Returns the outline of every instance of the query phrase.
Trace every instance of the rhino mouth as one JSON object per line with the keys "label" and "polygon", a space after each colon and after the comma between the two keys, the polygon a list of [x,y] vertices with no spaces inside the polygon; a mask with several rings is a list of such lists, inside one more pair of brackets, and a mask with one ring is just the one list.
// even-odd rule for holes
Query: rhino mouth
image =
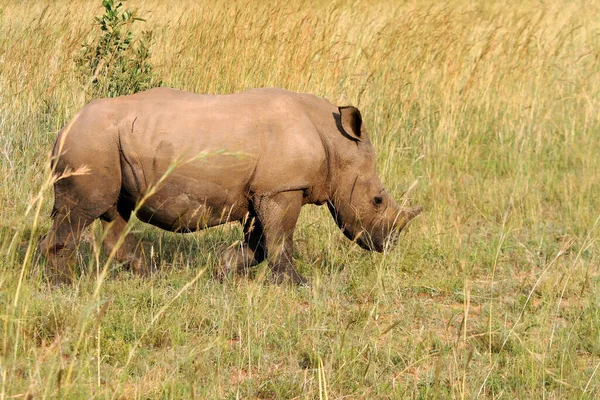
{"label": "rhino mouth", "polygon": [[388,240],[383,240],[374,236],[363,230],[353,238],[350,239],[357,244],[361,248],[368,251],[375,251],[380,253],[384,251],[386,248],[390,247],[388,242],[391,242]]}
{"label": "rhino mouth", "polygon": [[334,205],[330,202],[327,202],[329,209],[336,223],[342,231],[345,237],[356,244],[363,249],[369,251],[383,252],[385,250],[393,247],[398,240],[398,232],[390,231],[389,229],[385,229],[381,221],[375,224],[375,229],[372,230],[362,226],[362,228],[358,233],[354,233],[357,229],[349,229],[342,217],[337,211]]}

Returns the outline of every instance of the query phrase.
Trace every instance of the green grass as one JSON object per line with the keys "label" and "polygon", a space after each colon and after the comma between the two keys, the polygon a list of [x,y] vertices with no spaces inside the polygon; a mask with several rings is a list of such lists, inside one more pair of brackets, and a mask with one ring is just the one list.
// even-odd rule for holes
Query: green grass
{"label": "green grass", "polygon": [[45,280],[45,263],[36,252],[37,241],[49,229],[52,192],[49,182],[48,155],[57,131],[84,105],[85,97],[72,60],[90,35],[94,15],[101,13],[100,2],[76,0],[68,3],[0,1],[0,394],[4,398],[266,398],[596,398],[600,396],[600,233],[600,7],[594,1],[525,1],[509,6],[497,1],[399,2],[247,2],[176,3],[153,1],[126,3],[148,20],[137,29],[153,29],[152,64],[165,85],[201,93],[229,93],[254,87],[273,86],[314,93],[341,105],[350,104],[360,107],[377,152],[380,177],[394,197],[426,208],[402,235],[399,249],[383,255],[364,252],[343,237],[324,208],[304,207],[296,234],[296,265],[312,282],[311,289],[272,286],[263,282],[260,267],[254,279],[236,278],[221,284],[211,278],[220,250],[242,237],[238,226],[221,227],[190,235],[175,235],[137,222],[134,229],[161,272],[153,278],[138,279],[111,262],[106,279],[96,279],[107,259],[99,250],[100,226],[94,225],[79,251],[81,274],[73,286],[55,287]]}

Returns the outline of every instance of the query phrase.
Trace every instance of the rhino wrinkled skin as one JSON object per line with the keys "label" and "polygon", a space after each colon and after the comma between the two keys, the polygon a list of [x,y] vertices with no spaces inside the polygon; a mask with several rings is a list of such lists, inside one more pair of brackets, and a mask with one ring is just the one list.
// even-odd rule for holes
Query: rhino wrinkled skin
{"label": "rhino wrinkled skin", "polygon": [[222,256],[221,274],[242,272],[268,258],[274,281],[307,282],[294,268],[292,262],[293,233],[302,204],[327,205],[337,224],[347,237],[366,249],[382,251],[395,242],[401,229],[421,211],[420,207],[402,208],[387,194],[376,173],[375,154],[358,110],[353,107],[338,107],[319,97],[272,88],[258,89],[231,95],[199,95],[166,88],[158,88],[128,96],[94,101],[85,106],[59,134],[53,150],[53,167],[56,178],[52,228],[39,247],[51,263],[54,280],[70,280],[73,276],[74,250],[83,229],[99,217],[106,232],[104,251],[139,273],[147,273],[149,268],[141,249],[126,225],[133,210],[140,220],[170,231],[190,232],[232,221],[242,222],[245,237],[241,245],[227,250]]}

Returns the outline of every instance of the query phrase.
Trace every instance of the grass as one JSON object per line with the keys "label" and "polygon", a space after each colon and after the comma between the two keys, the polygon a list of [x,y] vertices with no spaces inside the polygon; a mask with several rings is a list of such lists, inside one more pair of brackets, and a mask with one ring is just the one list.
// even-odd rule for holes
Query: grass
{"label": "grass", "polygon": [[[340,104],[360,107],[377,152],[379,176],[396,198],[425,206],[425,212],[403,233],[399,249],[383,255],[366,253],[344,239],[324,208],[304,207],[296,234],[296,264],[312,281],[312,290],[268,285],[258,279],[234,279],[221,284],[210,278],[220,250],[242,237],[238,226],[225,226],[190,235],[175,235],[135,222],[134,229],[161,272],[153,278],[138,279],[107,260],[99,251],[100,227],[94,224],[79,252],[82,273],[74,286],[56,287],[45,281],[45,263],[35,251],[40,236],[48,230],[52,195],[47,156],[57,132],[85,102],[73,61],[82,44],[90,37],[93,17],[101,12],[99,1],[74,0],[68,3],[1,1],[0,6],[0,397],[5,398],[444,398],[598,398],[600,394],[600,225],[600,6],[592,1],[523,1],[510,6],[498,1],[318,2],[295,0],[284,2],[127,2],[148,20],[140,28],[154,30],[152,64],[165,85],[201,93],[230,93],[254,87],[273,86],[318,94]],[[106,265],[107,278],[95,278]]]}

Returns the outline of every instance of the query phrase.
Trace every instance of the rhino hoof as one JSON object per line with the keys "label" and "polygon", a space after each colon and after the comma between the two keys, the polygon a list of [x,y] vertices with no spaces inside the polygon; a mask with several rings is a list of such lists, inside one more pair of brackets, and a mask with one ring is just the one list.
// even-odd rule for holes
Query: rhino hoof
{"label": "rhino hoof", "polygon": [[297,286],[306,287],[310,287],[309,281],[305,277],[294,271],[294,272],[290,274],[283,272],[274,272],[270,279],[271,282],[278,285],[289,284]]}

